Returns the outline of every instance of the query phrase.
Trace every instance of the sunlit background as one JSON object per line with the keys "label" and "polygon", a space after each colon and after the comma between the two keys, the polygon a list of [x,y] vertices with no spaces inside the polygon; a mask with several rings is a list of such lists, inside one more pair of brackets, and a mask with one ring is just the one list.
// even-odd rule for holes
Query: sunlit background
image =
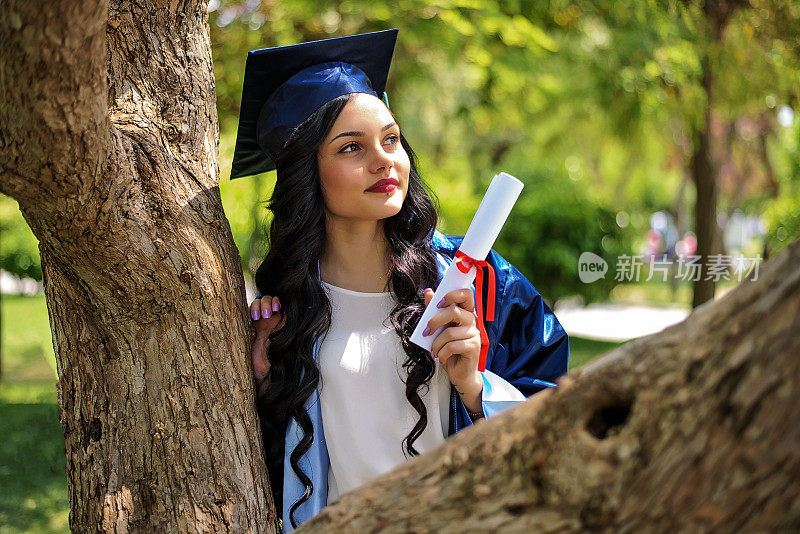
{"label": "sunlit background", "polygon": [[[503,170],[526,182],[523,192],[494,248],[529,277],[571,334],[571,369],[628,340],[684,319],[693,305],[693,284],[684,268],[703,245],[722,260],[715,275],[715,298],[757,276],[757,261],[772,257],[800,236],[800,101],[800,2],[752,0],[729,12],[717,10],[714,2],[628,0],[569,2],[439,0],[379,2],[285,0],[236,2],[212,0],[209,5],[220,129],[220,189],[252,295],[252,274],[265,254],[266,207],[275,179],[275,172],[229,181],[245,58],[248,50],[392,28],[400,29],[387,87],[390,106],[421,162],[421,173],[439,196],[441,232],[463,235],[492,176]],[[68,528],[63,436],[58,419],[53,351],[41,282],[37,244],[13,200],[0,196],[0,248],[2,303],[0,414],[5,438],[0,441],[0,532],[65,532]],[[578,260],[588,251],[607,265],[605,275],[588,283],[581,279]],[[698,179],[716,184],[716,197],[697,199]],[[714,214],[705,234],[698,231],[698,209]],[[711,171],[697,174],[702,161]],[[706,244],[697,235],[712,235]]]}

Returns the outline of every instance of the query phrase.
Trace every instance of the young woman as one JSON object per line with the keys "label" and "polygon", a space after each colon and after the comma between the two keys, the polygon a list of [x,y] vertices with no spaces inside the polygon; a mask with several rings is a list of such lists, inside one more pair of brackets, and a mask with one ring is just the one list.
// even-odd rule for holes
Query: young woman
{"label": "young woman", "polygon": [[[268,208],[273,212],[269,252],[256,273],[257,297],[250,306],[257,334],[253,351],[253,367],[272,493],[282,516],[284,533],[293,530],[339,496],[377,477],[411,456],[430,450],[475,420],[494,415],[546,387],[567,370],[568,342],[566,334],[531,283],[493,250],[487,258],[496,275],[495,320],[485,323],[490,343],[485,372],[477,371],[481,344],[473,289],[452,291],[437,304],[441,310],[427,325],[427,335],[446,325],[428,352],[408,340],[462,239],[436,232],[437,211],[417,170],[415,157],[389,107],[379,98],[386,75],[369,75],[370,65],[356,66],[366,47],[375,56],[387,42],[373,46],[366,40],[386,36],[387,31],[305,44],[293,73],[275,89],[269,89],[266,103],[259,101],[258,145],[277,169],[277,182]],[[307,107],[289,120],[275,110],[307,100]],[[240,162],[249,158],[236,141]],[[247,136],[240,119],[240,140]],[[287,53],[298,54],[298,44]]]}

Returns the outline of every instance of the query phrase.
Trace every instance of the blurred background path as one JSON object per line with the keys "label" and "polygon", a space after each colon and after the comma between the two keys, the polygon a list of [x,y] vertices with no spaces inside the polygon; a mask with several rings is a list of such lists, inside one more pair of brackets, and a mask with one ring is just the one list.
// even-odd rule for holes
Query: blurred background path
{"label": "blurred background path", "polygon": [[669,326],[683,321],[691,311],[684,307],[675,307],[603,303],[595,303],[584,307],[568,304],[557,306],[554,312],[564,328],[570,336],[597,340],[621,342],[658,332]]}

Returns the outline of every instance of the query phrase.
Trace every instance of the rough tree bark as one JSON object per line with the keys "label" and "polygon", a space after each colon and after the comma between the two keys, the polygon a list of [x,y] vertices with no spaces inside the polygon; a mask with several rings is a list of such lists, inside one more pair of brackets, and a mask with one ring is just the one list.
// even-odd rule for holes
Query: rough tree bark
{"label": "rough tree bark", "polygon": [[758,281],[745,282],[716,302],[696,308],[687,320],[658,334],[630,342],[560,381],[560,388],[539,393],[526,402],[464,430],[435,449],[333,502],[296,531],[300,534],[319,532],[413,532],[417,533],[510,532],[797,532],[800,528],[800,378],[800,250],[799,241],[760,270]]}
{"label": "rough tree bark", "polygon": [[242,270],[219,194],[218,137],[213,71],[205,1],[85,0],[45,3],[12,0],[0,3],[0,191],[15,198],[40,243],[45,290],[59,374],[58,395],[65,438],[72,531],[267,532],[276,528],[257,421],[249,357],[252,330],[246,307]]}
{"label": "rough tree bark", "polygon": [[[276,519],[262,459],[249,365],[250,334],[241,268],[219,197],[214,83],[204,3],[58,2],[43,5],[16,0],[0,3],[0,191],[15,198],[40,242],[46,293],[59,374],[59,401],[66,442],[71,528],[77,532],[208,532],[273,531]],[[525,403],[462,432],[434,450],[331,505],[300,530],[497,531],[579,531],[787,530],[800,528],[800,403],[794,394],[799,382],[800,248],[796,243],[754,282],[747,282],[718,302],[698,308],[689,320],[658,335],[630,344]]]}

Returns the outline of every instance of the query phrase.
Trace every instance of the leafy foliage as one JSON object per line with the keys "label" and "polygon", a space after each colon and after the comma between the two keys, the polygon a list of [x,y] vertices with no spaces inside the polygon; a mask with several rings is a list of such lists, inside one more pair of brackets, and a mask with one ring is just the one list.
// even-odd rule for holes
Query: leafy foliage
{"label": "leafy foliage", "polygon": [[0,267],[20,278],[29,277],[38,281],[42,281],[42,275],[38,249],[38,241],[33,234],[19,211],[18,204],[12,199],[0,194]]}
{"label": "leafy foliage", "polygon": [[[616,213],[589,198],[581,188],[568,178],[554,179],[538,175],[524,190],[494,248],[499,251],[528,278],[551,306],[561,297],[578,294],[588,301],[605,299],[615,284],[613,268],[615,257],[632,249],[632,236],[630,230],[624,230],[617,225]],[[582,283],[578,277],[578,260],[581,254],[588,251],[605,258],[611,268],[605,277],[589,284]]]}
{"label": "leafy foliage", "polygon": [[[463,234],[492,175],[504,169],[529,183],[524,195],[535,193],[535,204],[519,203],[513,214],[522,216],[528,229],[512,239],[504,228],[499,245],[538,253],[511,254],[532,279],[545,280],[554,297],[573,290],[591,300],[598,287],[579,284],[573,267],[581,248],[616,255],[617,246],[605,250],[601,241],[628,248],[638,236],[605,223],[612,212],[647,213],[663,209],[679,216],[679,226],[691,231],[692,196],[680,192],[687,179],[693,129],[703,117],[707,100],[701,82],[703,57],[710,58],[716,78],[713,118],[717,134],[714,156],[721,168],[719,210],[729,213],[736,209],[765,216],[772,249],[800,237],[794,222],[799,176],[796,123],[786,126],[776,118],[784,110],[800,110],[800,45],[800,3],[775,0],[753,0],[734,11],[716,45],[709,38],[709,21],[702,3],[682,1],[555,0],[551,1],[401,0],[397,2],[212,0],[209,5],[220,130],[221,193],[227,215],[248,276],[263,256],[269,219],[265,208],[276,174],[228,181],[236,130],[245,59],[248,50],[397,27],[401,30],[387,88],[390,104],[420,160],[423,175],[439,196],[442,213],[441,231]],[[40,279],[35,240],[8,199],[0,199],[1,257],[5,270]],[[556,227],[568,225],[581,240]]]}

